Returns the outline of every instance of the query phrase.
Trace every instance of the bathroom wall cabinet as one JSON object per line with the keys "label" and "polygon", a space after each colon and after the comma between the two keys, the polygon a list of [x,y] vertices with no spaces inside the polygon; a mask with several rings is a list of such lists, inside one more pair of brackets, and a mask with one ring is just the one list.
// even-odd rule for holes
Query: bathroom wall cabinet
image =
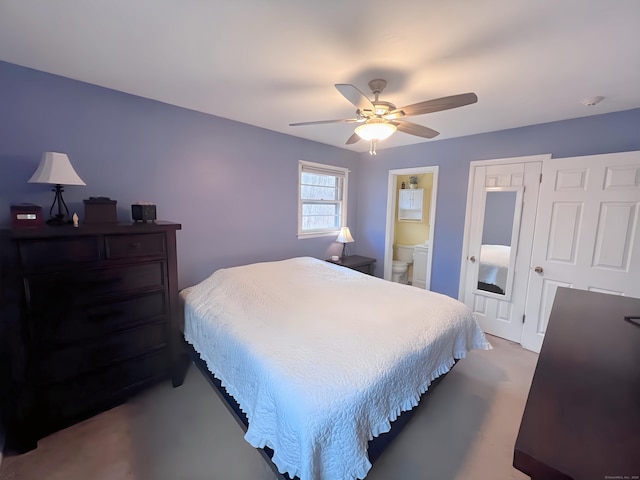
{"label": "bathroom wall cabinet", "polygon": [[423,217],[424,189],[404,189],[399,190],[398,213],[398,221],[422,221]]}

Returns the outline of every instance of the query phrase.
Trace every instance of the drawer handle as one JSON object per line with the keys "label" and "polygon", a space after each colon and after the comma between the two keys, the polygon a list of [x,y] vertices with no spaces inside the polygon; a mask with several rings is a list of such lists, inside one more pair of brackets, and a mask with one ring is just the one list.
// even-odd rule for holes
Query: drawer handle
{"label": "drawer handle", "polygon": [[139,249],[141,248],[141,244],[140,242],[136,242],[131,244],[131,247],[135,249]]}

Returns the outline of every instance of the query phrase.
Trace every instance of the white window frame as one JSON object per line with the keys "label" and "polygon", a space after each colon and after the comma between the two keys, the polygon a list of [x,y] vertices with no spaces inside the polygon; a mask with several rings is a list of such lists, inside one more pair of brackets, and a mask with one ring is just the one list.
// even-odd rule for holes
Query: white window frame
{"label": "white window frame", "polygon": [[[299,160],[298,165],[298,222],[297,235],[299,239],[329,236],[334,236],[338,234],[341,227],[347,225],[348,189],[348,177],[350,172],[347,168],[334,166],[312,162]],[[342,199],[340,200],[341,206],[340,225],[336,228],[308,231],[302,231],[302,214],[304,202],[301,197],[302,193],[302,173],[304,172],[335,176],[342,179]]]}

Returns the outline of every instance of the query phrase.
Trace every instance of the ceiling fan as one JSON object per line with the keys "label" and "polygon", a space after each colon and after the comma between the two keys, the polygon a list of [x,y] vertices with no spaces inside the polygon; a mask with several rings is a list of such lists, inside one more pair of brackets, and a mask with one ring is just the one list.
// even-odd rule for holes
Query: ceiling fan
{"label": "ceiling fan", "polygon": [[288,125],[293,126],[314,125],[332,123],[357,123],[361,124],[347,140],[346,145],[357,143],[360,139],[371,141],[370,154],[376,155],[375,149],[377,141],[386,139],[397,130],[406,133],[426,138],[434,138],[439,132],[421,125],[403,120],[404,117],[415,116],[459,107],[475,103],[478,99],[475,93],[467,93],[439,98],[425,101],[398,108],[392,103],[379,100],[379,96],[386,86],[387,82],[382,79],[375,79],[370,81],[368,85],[374,95],[374,100],[371,100],[355,86],[351,84],[334,84],[338,91],[357,108],[355,118],[294,123]]}

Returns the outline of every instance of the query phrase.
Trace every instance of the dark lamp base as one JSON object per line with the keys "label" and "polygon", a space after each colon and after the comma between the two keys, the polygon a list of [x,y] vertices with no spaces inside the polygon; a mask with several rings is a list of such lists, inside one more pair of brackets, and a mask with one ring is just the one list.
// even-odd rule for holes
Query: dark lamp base
{"label": "dark lamp base", "polygon": [[[57,184],[53,190],[55,194],[54,200],[50,210],[51,217],[46,223],[53,226],[59,226],[73,223],[69,218],[69,211],[65,202],[62,197],[62,193],[64,190],[62,185]],[[58,213],[54,215],[53,212],[56,205]]]}

